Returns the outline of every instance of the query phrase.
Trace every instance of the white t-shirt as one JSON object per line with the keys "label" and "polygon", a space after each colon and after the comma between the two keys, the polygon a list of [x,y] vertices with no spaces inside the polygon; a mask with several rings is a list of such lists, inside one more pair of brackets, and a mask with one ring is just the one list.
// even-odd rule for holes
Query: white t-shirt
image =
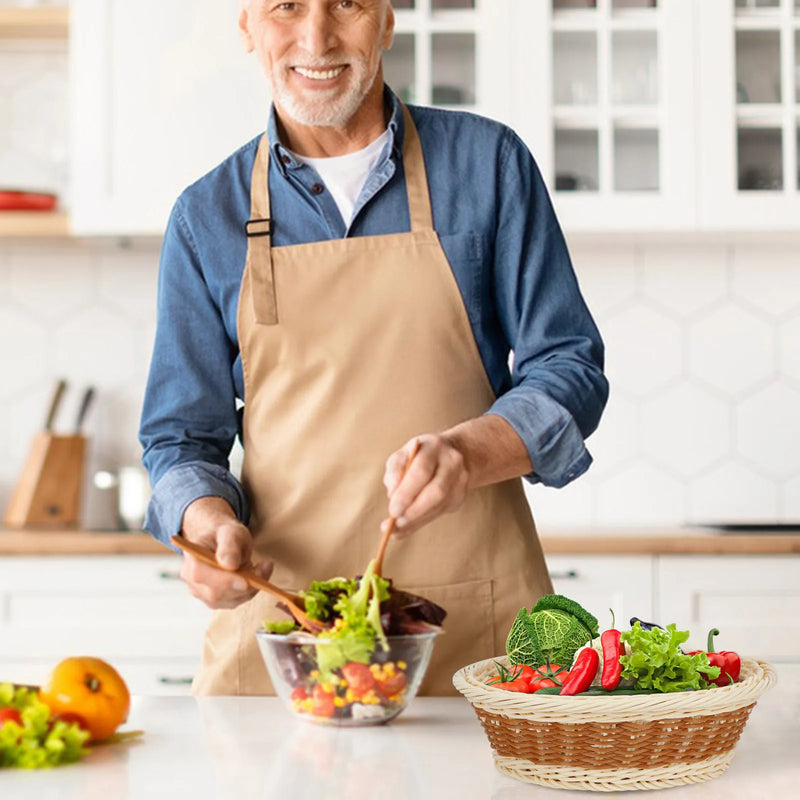
{"label": "white t-shirt", "polygon": [[311,166],[316,170],[338,206],[345,224],[349,226],[352,219],[355,204],[369,174],[376,164],[388,138],[388,129],[375,140],[361,150],[340,156],[319,158],[306,157],[291,153],[297,161]]}

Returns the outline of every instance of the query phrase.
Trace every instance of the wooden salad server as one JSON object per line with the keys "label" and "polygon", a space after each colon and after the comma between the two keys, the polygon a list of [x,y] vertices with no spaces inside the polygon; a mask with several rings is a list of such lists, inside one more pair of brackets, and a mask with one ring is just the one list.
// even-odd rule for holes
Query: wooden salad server
{"label": "wooden salad server", "polygon": [[[379,544],[379,547],[374,562],[374,574],[378,576],[382,576],[383,561],[388,542],[394,528],[396,521],[396,517],[390,517]],[[420,447],[420,441],[416,440],[408,459],[401,478],[401,482],[405,478]]]}
{"label": "wooden salad server", "polygon": [[325,623],[309,618],[303,608],[303,598],[298,595],[285,591],[262,577],[252,570],[245,567],[234,570],[225,569],[217,560],[214,551],[190,541],[182,536],[172,536],[171,541],[180,551],[189,553],[204,563],[227,573],[237,575],[243,578],[251,587],[268,593],[279,599],[301,627],[314,634],[318,633],[328,627]]}

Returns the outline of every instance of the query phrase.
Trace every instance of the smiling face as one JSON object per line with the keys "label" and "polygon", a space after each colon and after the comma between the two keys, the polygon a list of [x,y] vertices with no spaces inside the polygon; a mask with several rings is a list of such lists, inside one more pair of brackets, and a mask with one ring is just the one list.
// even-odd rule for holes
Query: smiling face
{"label": "smiling face", "polygon": [[299,0],[295,2],[278,2],[274,0],[245,0],[239,23],[248,52],[254,51],[271,83],[276,107],[301,125],[343,127],[352,121],[369,97],[381,103],[382,87],[381,52],[391,45],[394,21],[389,0]]}

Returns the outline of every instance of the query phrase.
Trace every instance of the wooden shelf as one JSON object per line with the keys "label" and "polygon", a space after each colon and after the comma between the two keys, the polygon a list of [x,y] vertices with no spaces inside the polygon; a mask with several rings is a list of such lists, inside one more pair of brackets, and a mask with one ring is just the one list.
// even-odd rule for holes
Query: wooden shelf
{"label": "wooden shelf", "polygon": [[67,39],[69,30],[69,10],[66,6],[19,7],[5,6],[0,8],[0,38],[53,39]]}
{"label": "wooden shelf", "polygon": [[0,238],[45,237],[64,237],[70,235],[68,215],[64,212],[22,211],[0,211]]}

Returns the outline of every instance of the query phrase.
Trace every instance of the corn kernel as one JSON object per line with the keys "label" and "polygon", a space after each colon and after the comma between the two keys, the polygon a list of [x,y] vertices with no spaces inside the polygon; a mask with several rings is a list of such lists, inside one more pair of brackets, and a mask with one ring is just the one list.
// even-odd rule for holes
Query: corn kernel
{"label": "corn kernel", "polygon": [[397,662],[397,667],[402,670],[407,670],[407,663],[401,660]]}
{"label": "corn kernel", "polygon": [[335,707],[339,707],[339,708],[343,707],[347,704],[346,703],[345,699],[337,696],[336,698],[335,696],[333,702]]}

